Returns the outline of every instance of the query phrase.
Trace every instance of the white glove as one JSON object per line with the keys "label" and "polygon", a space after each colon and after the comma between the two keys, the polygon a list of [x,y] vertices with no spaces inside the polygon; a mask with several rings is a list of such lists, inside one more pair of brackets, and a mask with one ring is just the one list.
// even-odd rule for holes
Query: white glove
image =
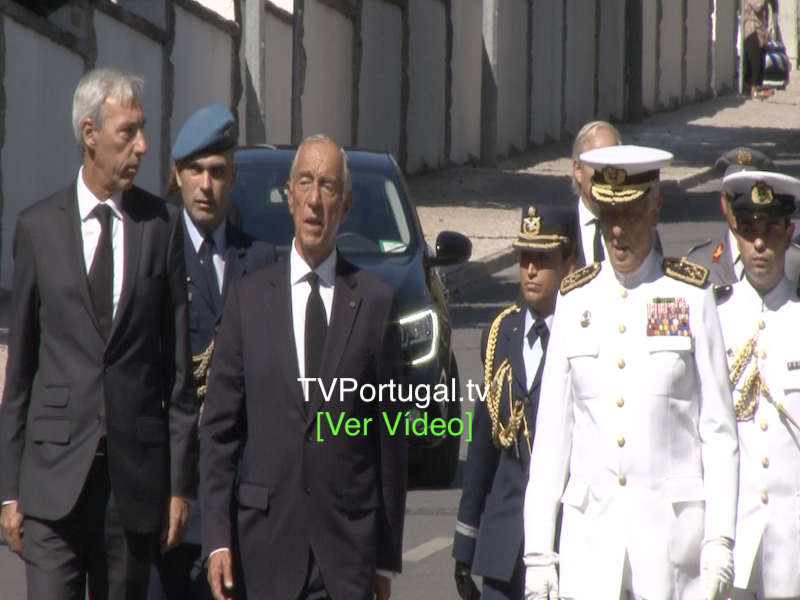
{"label": "white glove", "polygon": [[524,563],[526,567],[525,580],[525,600],[558,600],[558,577],[555,566],[558,562],[558,555],[552,552],[544,554],[529,554],[524,557]]}
{"label": "white glove", "polygon": [[727,600],[734,576],[732,549],[733,543],[728,537],[715,537],[703,541],[700,555],[701,577],[701,584],[706,600]]}

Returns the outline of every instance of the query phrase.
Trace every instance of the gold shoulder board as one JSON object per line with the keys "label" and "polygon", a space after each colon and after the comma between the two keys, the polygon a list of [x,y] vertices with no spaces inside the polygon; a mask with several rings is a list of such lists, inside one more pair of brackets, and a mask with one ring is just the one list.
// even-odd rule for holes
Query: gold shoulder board
{"label": "gold shoulder board", "polygon": [[664,258],[662,265],[663,272],[669,277],[701,288],[705,285],[708,275],[708,269],[700,265],[696,264],[684,259],[670,258]]}
{"label": "gold shoulder board", "polygon": [[601,263],[591,263],[567,275],[562,281],[560,288],[561,294],[564,295],[570,291],[584,285],[596,277],[599,273],[601,269]]}

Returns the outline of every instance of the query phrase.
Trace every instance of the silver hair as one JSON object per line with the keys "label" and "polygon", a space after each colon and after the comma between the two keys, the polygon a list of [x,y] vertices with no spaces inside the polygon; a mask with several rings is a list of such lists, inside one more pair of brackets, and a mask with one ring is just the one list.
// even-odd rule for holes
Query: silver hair
{"label": "silver hair", "polygon": [[[572,158],[577,160],[584,151],[587,144],[599,130],[604,129],[608,130],[614,137],[618,146],[621,142],[619,131],[614,126],[607,122],[598,120],[587,123],[583,126],[575,137],[572,150]],[[574,195],[579,195],[581,188],[572,169],[572,189]]]}
{"label": "silver hair", "polygon": [[349,163],[347,156],[344,150],[332,137],[321,133],[311,135],[304,139],[298,147],[291,164],[289,179],[291,185],[296,166],[297,160],[301,150],[306,144],[315,143],[326,143],[334,145],[339,149],[342,159],[342,172],[340,175],[343,182],[343,196],[347,196],[351,189],[352,184]]}
{"label": "silver hair", "polygon": [[86,73],[77,86],[73,99],[72,116],[72,122],[75,136],[82,154],[85,150],[85,143],[83,137],[83,124],[86,119],[90,119],[95,127],[102,129],[105,117],[105,103],[108,98],[117,98],[122,105],[128,106],[135,102],[140,101],[144,86],[144,81],[142,77],[128,74],[112,68],[97,68]]}

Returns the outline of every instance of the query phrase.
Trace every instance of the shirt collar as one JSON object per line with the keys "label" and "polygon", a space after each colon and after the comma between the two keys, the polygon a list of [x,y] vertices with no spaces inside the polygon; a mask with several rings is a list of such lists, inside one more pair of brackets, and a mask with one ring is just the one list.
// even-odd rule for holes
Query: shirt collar
{"label": "shirt collar", "polygon": [[[294,237],[291,244],[290,257],[290,281],[292,285],[304,280],[308,273],[312,270],[310,267],[300,255],[296,248]],[[327,287],[333,287],[334,285],[337,260],[337,253],[335,247],[328,256],[313,270],[319,277],[322,283]]]}
{"label": "shirt collar", "polygon": [[632,289],[647,281],[651,281],[656,278],[652,276],[657,269],[659,274],[662,272],[660,266],[663,258],[651,245],[651,249],[648,255],[636,271],[630,274],[624,275],[612,269],[618,282],[628,289]]}
{"label": "shirt collar", "polygon": [[581,226],[587,226],[593,221],[598,218],[587,207],[584,202],[581,196],[579,194],[578,199],[578,215]]}
{"label": "shirt collar", "polygon": [[[193,246],[199,254],[201,247],[206,235],[206,233],[197,226],[192,220],[185,209],[182,210],[184,220]],[[226,218],[224,218],[211,233],[217,253],[223,255],[226,249]]]}
{"label": "shirt collar", "polygon": [[[540,318],[536,312],[534,311],[532,307],[528,306],[528,308],[525,314],[525,320],[524,327],[525,337],[528,334],[535,323],[536,320]],[[547,326],[548,330],[552,330],[553,314],[551,314],[543,318],[544,321]]]}
{"label": "shirt collar", "polygon": [[746,276],[742,280],[734,285],[734,295],[738,289],[757,298],[762,312],[765,310],[776,311],[794,295],[794,287],[791,281],[784,275],[780,282],[771,290],[764,294],[757,291],[750,283]]}
{"label": "shirt collar", "polygon": [[727,241],[731,254],[733,264],[735,264],[740,257],[740,253],[735,235],[732,230],[728,229]]}
{"label": "shirt collar", "polygon": [[81,167],[77,179],[77,198],[80,217],[82,222],[87,220],[92,214],[97,205],[104,203],[110,207],[114,215],[121,220],[123,219],[122,213],[120,209],[121,205],[122,191],[118,192],[103,201],[96,197],[86,185],[83,178],[83,167]]}

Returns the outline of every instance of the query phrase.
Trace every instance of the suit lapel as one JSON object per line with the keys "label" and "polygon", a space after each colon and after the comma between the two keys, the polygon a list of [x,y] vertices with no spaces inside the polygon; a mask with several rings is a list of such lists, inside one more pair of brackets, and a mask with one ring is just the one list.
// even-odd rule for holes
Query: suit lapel
{"label": "suit lapel", "polygon": [[278,263],[278,267],[271,272],[271,277],[265,290],[265,313],[269,324],[268,331],[272,338],[275,352],[285,379],[289,384],[296,408],[305,419],[307,413],[301,384],[299,380],[300,374],[297,360],[296,343],[287,344],[287,340],[294,340],[291,294],[291,287],[289,279],[289,262],[288,257]]}
{"label": "suit lapel", "polygon": [[[337,272],[334,287],[333,305],[320,368],[320,377],[328,386],[332,381],[346,348],[352,328],[362,300],[356,289],[356,281],[354,275],[354,269],[340,254],[337,258]],[[318,385],[314,387],[314,391],[311,396],[311,404],[308,415],[309,423],[313,422],[316,412],[322,408],[324,399]]]}
{"label": "suit lapel", "polygon": [[235,229],[228,224],[226,230],[225,273],[224,271],[223,284],[221,296],[221,310],[224,305],[231,282],[250,271],[250,266],[247,253]]}
{"label": "suit lapel", "polygon": [[141,253],[143,232],[143,221],[132,219],[131,209],[135,201],[135,188],[124,193],[122,197],[122,206],[124,234],[124,252],[123,283],[120,297],[109,336],[109,343],[113,339],[120,322],[128,307],[138,276],[138,270]]}
{"label": "suit lapel", "polygon": [[96,314],[88,283],[80,216],[78,208],[77,195],[77,178],[64,194],[60,208],[63,212],[63,218],[59,219],[59,224],[64,241],[68,261],[75,285],[98,334],[103,337]]}

